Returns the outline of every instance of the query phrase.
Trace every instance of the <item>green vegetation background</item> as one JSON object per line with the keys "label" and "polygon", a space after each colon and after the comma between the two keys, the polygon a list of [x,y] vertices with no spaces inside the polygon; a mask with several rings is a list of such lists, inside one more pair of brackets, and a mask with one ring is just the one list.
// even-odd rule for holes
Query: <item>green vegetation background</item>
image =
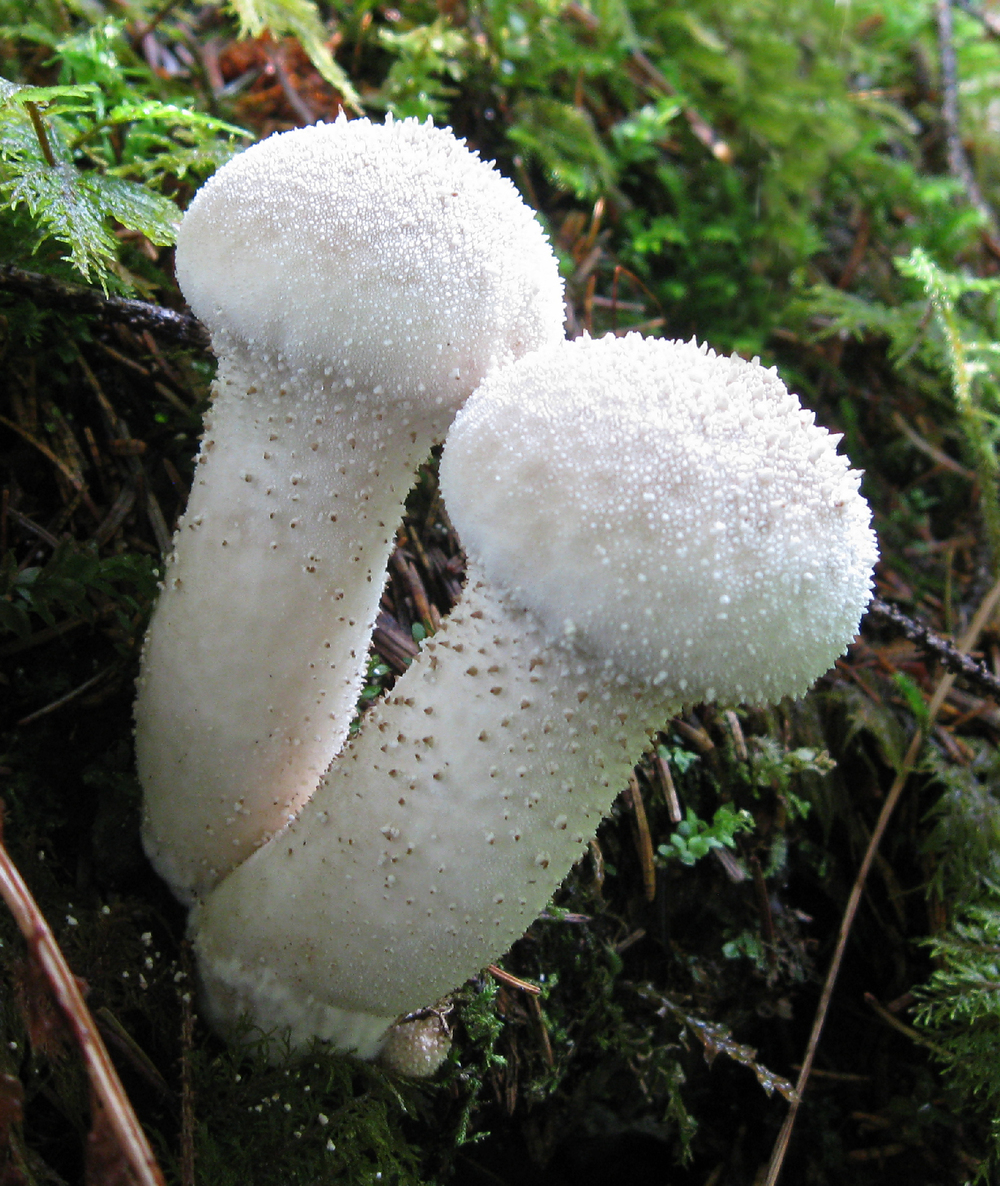
{"label": "green vegetation background", "polygon": [[[191,1019],[192,983],[182,915],[141,857],[130,733],[131,689],[162,550],[183,500],[213,367],[207,352],[80,314],[56,297],[13,295],[3,264],[180,309],[169,250],[180,213],[202,180],[254,138],[338,112],[424,117],[449,126],[514,179],[557,245],[577,333],[639,329],[773,361],[864,470],[883,551],[878,592],[942,635],[959,639],[1000,571],[1000,503],[997,486],[1000,253],[1000,11],[990,2],[931,0],[448,0],[391,4],[262,0],[200,5],[187,0],[0,0],[0,460],[4,495],[0,519],[0,755],[7,842],[80,976],[171,1183],[256,1186],[297,1183],[752,1183],[766,1163],[786,1109],[848,893],[881,806],[918,728],[926,739],[870,878],[784,1170],[790,1183],[958,1183],[995,1180],[1000,1159],[1000,711],[959,685],[933,721],[927,707],[941,674],[930,656],[878,624],[807,700],[766,713],[702,708],[665,728],[589,858],[504,964],[539,993],[485,975],[455,996],[453,1059],[436,1082],[415,1085],[325,1052],[276,1070],[229,1051]],[[0,1183],[83,1182],[91,1118],[80,1063],[52,1020],[12,923],[0,921]],[[438,530],[430,470],[412,502],[407,530]],[[977,653],[996,667],[1000,630],[988,622]],[[390,670],[374,657],[369,700]]]}

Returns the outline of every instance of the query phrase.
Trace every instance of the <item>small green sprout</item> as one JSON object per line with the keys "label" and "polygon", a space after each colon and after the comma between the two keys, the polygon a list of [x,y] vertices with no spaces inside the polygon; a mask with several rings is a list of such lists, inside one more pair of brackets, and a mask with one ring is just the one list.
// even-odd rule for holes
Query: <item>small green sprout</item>
{"label": "small green sprout", "polygon": [[734,808],[727,804],[722,804],[715,812],[710,824],[699,818],[691,808],[687,809],[686,818],[678,824],[668,843],[658,846],[658,854],[665,861],[676,859],[685,865],[692,866],[712,849],[735,847],[735,837],[738,833],[753,829],[754,823],[753,818],[748,811]]}

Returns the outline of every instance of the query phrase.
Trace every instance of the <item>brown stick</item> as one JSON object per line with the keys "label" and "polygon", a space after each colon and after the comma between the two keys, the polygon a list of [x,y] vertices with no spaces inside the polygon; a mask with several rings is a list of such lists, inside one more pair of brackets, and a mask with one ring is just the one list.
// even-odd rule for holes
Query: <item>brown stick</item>
{"label": "brown stick", "polygon": [[952,0],[936,0],[936,6],[942,98],[941,114],[944,125],[949,173],[961,182],[970,203],[984,219],[987,238],[997,247],[998,226],[993,211],[983,197],[964,149],[960,130],[957,62],[953,39]]}
{"label": "brown stick", "polygon": [[655,901],[656,887],[656,873],[653,846],[641,791],[634,769],[630,774],[625,794],[633,813],[637,851],[641,866],[645,899],[650,902]]}
{"label": "brown stick", "polygon": [[[194,1038],[194,1013],[190,983],[190,975],[187,974],[181,994],[182,1013],[181,1094],[181,1186],[195,1186],[195,1148],[194,1144],[195,1126],[194,1093],[191,1056]],[[186,966],[190,964],[190,951],[184,948],[184,961]]]}
{"label": "brown stick", "polygon": [[56,168],[56,161],[52,151],[45,126],[37,105],[28,101],[25,105],[37,137],[42,154],[49,168]]}
{"label": "brown stick", "polygon": [[657,772],[667,803],[669,817],[672,823],[676,825],[684,818],[668,762],[657,754],[654,760],[654,766]]}
{"label": "brown stick", "polygon": [[97,1027],[84,1001],[79,988],[40,910],[2,843],[2,804],[0,804],[0,892],[44,973],[54,997],[67,1020],[80,1048],[93,1089],[139,1186],[165,1186],[165,1180],[146,1137],[128,1100]]}
{"label": "brown stick", "polygon": [[902,631],[906,637],[936,656],[947,670],[968,680],[986,694],[1000,699],[1000,679],[982,664],[972,659],[949,640],[937,634],[924,625],[910,618],[894,606],[879,599],[874,599],[869,608],[869,614],[891,623]]}
{"label": "brown stick", "polygon": [[92,499],[82,478],[65,462],[56,455],[45,442],[38,439],[17,423],[0,414],[0,423],[19,435],[48,459],[79,494],[96,522],[100,522],[102,517]]}
{"label": "brown stick", "polygon": [[[808,1080],[847,943],[868,874],[889,821],[906,785],[925,739],[923,732],[918,728],[915,732],[881,810],[855,881],[843,916],[836,946],[818,1006],[796,1087],[796,1094],[774,1146],[764,1186],[776,1186],[804,1090]],[[1000,581],[998,581],[983,600],[960,644],[961,651],[970,650],[1000,603]],[[955,676],[948,672],[939,682],[928,707],[928,729],[932,725],[952,686]]]}
{"label": "brown stick", "polygon": [[993,13],[985,11],[974,5],[968,0],[955,0],[957,6],[969,15],[980,22],[990,35],[994,38],[1000,39],[1000,18]]}
{"label": "brown stick", "polygon": [[34,273],[9,265],[0,265],[0,290],[27,297],[39,305],[77,313],[89,314],[125,323],[140,331],[147,329],[179,342],[206,349],[210,346],[209,331],[191,315],[143,301],[107,296],[97,290],[65,282],[50,276]]}
{"label": "brown stick", "polygon": [[499,982],[509,987],[517,989],[531,995],[539,995],[542,991],[540,987],[522,979],[493,964],[488,964],[485,969]]}

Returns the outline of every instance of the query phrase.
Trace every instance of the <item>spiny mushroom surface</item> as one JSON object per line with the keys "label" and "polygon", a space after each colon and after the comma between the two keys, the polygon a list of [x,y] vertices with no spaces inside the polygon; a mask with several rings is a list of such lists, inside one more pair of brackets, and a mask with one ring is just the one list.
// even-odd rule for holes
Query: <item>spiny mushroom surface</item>
{"label": "spiny mushroom surface", "polygon": [[772,371],[689,344],[629,338],[563,343],[494,373],[471,398],[449,433],[441,469],[442,491],[470,558],[464,599],[335,762],[299,818],[217,887],[191,920],[210,1016],[223,1028],[246,1013],[264,1030],[287,1030],[295,1047],[317,1036],[371,1057],[393,1017],[436,1000],[505,950],[541,911],[608,810],[649,738],[683,703],[709,699],[764,701],[801,693],[848,646],[868,601],[876,546],[856,474]]}
{"label": "spiny mushroom surface", "polygon": [[441,474],[442,493],[467,552],[481,560],[489,577],[538,615],[551,634],[570,637],[584,653],[603,654],[615,667],[684,700],[764,703],[803,693],[847,647],[870,596],[870,577],[876,554],[867,504],[858,495],[859,476],[835,450],[838,443],[788,391],[774,369],[717,354],[698,344],[638,338],[634,335],[556,345],[487,383],[452,429]]}
{"label": "spiny mushroom surface", "polygon": [[232,160],[198,193],[182,223],[177,246],[177,277],[193,310],[209,327],[220,365],[188,507],[180,525],[146,643],[136,708],[137,759],[145,796],[144,839],[150,859],[183,901],[195,900],[297,812],[346,736],[359,690],[391,546],[415,469],[446,430],[457,408],[488,372],[562,336],[562,290],[552,249],[513,185],[446,131],[413,121],[339,121],[274,136]]}

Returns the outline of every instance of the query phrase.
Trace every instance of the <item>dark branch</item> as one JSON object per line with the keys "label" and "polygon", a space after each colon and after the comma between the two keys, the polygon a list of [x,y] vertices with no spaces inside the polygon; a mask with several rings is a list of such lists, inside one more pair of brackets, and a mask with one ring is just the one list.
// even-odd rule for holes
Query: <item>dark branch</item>
{"label": "dark branch", "polygon": [[10,265],[0,265],[0,290],[28,297],[37,304],[77,313],[90,314],[109,320],[122,322],[138,330],[148,330],[184,344],[205,348],[210,346],[209,331],[191,315],[146,302],[104,295],[100,291],[64,282],[53,277],[26,271]]}
{"label": "dark branch", "polygon": [[956,0],[957,7],[981,23],[990,35],[995,38],[1000,38],[1000,19],[997,15],[986,11],[974,4],[969,0]]}
{"label": "dark branch", "polygon": [[895,625],[906,637],[937,657],[946,669],[957,675],[961,675],[985,694],[1000,700],[1000,679],[982,664],[977,662],[961,651],[949,640],[937,634],[922,624],[908,617],[896,607],[875,598],[869,608],[869,614]]}
{"label": "dark branch", "polygon": [[992,210],[983,197],[964,149],[961,133],[958,91],[959,85],[956,55],[953,36],[952,7],[953,0],[936,0],[936,7],[942,98],[941,111],[944,128],[949,173],[962,183],[971,204],[983,217],[988,234],[996,244],[998,233],[997,221]]}

